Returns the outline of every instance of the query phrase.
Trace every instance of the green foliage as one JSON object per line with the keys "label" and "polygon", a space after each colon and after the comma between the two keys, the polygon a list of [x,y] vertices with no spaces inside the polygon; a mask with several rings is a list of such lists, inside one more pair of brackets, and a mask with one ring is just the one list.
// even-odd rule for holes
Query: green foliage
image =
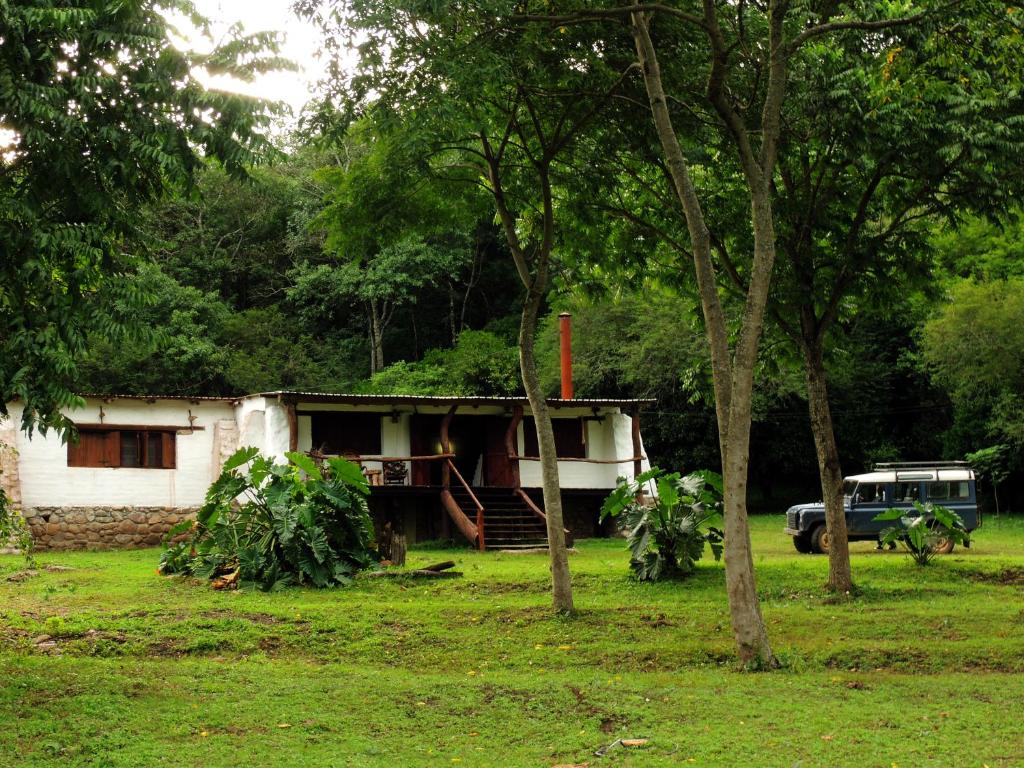
{"label": "green foliage", "polygon": [[954,451],[961,453],[980,448],[995,442],[1018,446],[1024,444],[1024,369],[1019,362],[1024,356],[1024,276],[989,282],[960,281],[951,288],[949,298],[921,328],[920,352],[923,363],[935,383],[947,392],[955,407],[955,421],[952,437]]}
{"label": "green foliage", "polygon": [[225,464],[221,476],[212,484],[194,523],[187,521],[169,532],[168,539],[189,531],[189,538],[167,547],[160,561],[160,571],[167,574],[182,573],[207,578],[223,577],[229,582],[253,583],[263,590],[276,590],[295,582],[323,588],[348,583],[353,574],[376,563],[373,529],[367,506],[368,484],[357,466],[342,459],[329,459],[323,470],[304,454],[288,453],[289,464],[279,465],[250,448],[241,448]]}
{"label": "green foliage", "polygon": [[1019,209],[1014,209],[994,220],[979,215],[968,217],[956,227],[937,227],[930,237],[930,247],[934,252],[940,274],[973,279],[978,281],[1001,280],[1024,275],[1024,216]]}
{"label": "green foliage", "polygon": [[101,0],[77,5],[57,0],[5,0],[0,3],[3,43],[0,47],[0,233],[0,414],[5,414],[6,402],[18,397],[24,405],[22,428],[68,428],[60,409],[75,405],[76,363],[84,352],[89,331],[114,339],[133,326],[131,315],[121,318],[96,311],[96,297],[116,288],[117,277],[132,266],[123,246],[135,236],[141,206],[173,191],[187,188],[203,157],[215,158],[235,177],[271,150],[262,130],[268,120],[268,105],[250,98],[202,87],[197,72],[246,78],[285,63],[271,55],[277,42],[270,32],[243,37],[237,27],[207,53],[186,52],[171,42],[171,35],[188,36],[187,31],[173,29],[168,11],[202,29],[205,23],[188,0],[171,0],[158,4],[143,0]]}
{"label": "green foliage", "polygon": [[[683,578],[693,573],[696,563],[703,555],[706,545],[710,547],[716,560],[721,558],[723,532],[710,524],[720,519],[722,502],[722,478],[713,472],[701,471],[682,477],[677,473],[666,473],[656,467],[629,481],[623,479],[602,505],[601,518],[621,518],[621,525],[627,532],[627,541],[631,554],[630,566],[639,581],[651,581]],[[653,479],[656,485],[656,495],[652,500],[642,496]]]}
{"label": "green foliage", "polygon": [[235,178],[208,162],[198,170],[191,194],[168,198],[146,208],[139,223],[148,253],[164,272],[183,285],[217,293],[228,306],[239,311],[275,304],[289,284],[287,272],[297,262],[320,255],[323,236],[309,229],[310,210],[320,208],[322,190],[313,178],[313,167],[324,161],[316,152],[302,148],[279,163],[254,169],[246,180]]}
{"label": "green foliage", "polygon": [[498,335],[488,331],[465,330],[461,333],[454,348],[429,350],[422,361],[412,362],[401,361],[393,364],[373,376],[361,387],[361,391],[376,394],[455,395],[488,395],[501,396],[518,394],[521,390],[517,347],[509,344]]}
{"label": "green foliage", "polygon": [[882,545],[893,545],[898,542],[903,544],[915,562],[920,566],[928,565],[936,555],[950,551],[953,545],[969,542],[969,534],[960,516],[954,511],[942,506],[914,501],[916,514],[909,514],[907,509],[892,508],[876,516],[874,521],[900,521],[900,525],[887,528],[881,532],[880,541]]}
{"label": "green foliage", "polygon": [[[353,360],[354,353],[344,337],[318,338],[299,327],[284,314],[282,306],[254,307],[238,312],[217,293],[181,284],[158,265],[143,265],[125,282],[147,297],[146,305],[135,310],[134,320],[153,331],[147,334],[125,338],[116,343],[94,334],[90,339],[90,349],[80,365],[79,390],[96,393],[228,395],[287,388],[333,391],[356,378],[362,366]],[[127,313],[130,303],[113,298],[101,305],[114,313]]]}
{"label": "green foliage", "polygon": [[[22,553],[29,568],[35,568],[35,559],[33,554],[34,542],[32,535],[20,512],[14,508],[4,491],[0,488],[0,549],[12,546],[18,549]],[[4,450],[1,445],[0,450]]]}
{"label": "green foliage", "polygon": [[983,448],[971,453],[966,454],[965,458],[977,471],[980,476],[988,480],[992,484],[997,516],[1000,512],[1000,505],[998,491],[1001,484],[1009,478],[1015,468],[1020,466],[1021,460],[1021,445],[1013,446],[1005,444],[998,444]]}

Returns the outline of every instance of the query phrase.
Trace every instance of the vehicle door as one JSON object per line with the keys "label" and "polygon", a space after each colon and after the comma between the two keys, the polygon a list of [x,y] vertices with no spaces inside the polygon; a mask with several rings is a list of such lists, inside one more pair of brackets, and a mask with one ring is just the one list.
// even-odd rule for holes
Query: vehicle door
{"label": "vehicle door", "polygon": [[857,487],[851,499],[850,509],[847,520],[849,534],[854,535],[872,534],[880,531],[883,525],[874,521],[876,516],[890,507],[889,499],[890,491],[886,483],[868,482],[861,482]]}

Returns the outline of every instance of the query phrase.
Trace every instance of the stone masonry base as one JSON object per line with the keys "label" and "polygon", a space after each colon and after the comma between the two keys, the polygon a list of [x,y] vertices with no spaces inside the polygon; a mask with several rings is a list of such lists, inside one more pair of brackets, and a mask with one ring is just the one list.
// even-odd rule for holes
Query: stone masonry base
{"label": "stone masonry base", "polygon": [[142,547],[159,545],[164,534],[176,523],[195,514],[196,508],[127,507],[36,507],[23,509],[24,517],[30,529],[38,549],[98,549]]}

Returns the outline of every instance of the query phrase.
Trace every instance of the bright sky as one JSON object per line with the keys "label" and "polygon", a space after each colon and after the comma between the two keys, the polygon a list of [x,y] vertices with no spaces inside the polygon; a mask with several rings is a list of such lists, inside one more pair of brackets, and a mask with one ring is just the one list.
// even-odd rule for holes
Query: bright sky
{"label": "bright sky", "polygon": [[244,24],[246,32],[276,31],[285,34],[281,54],[299,65],[299,71],[266,74],[251,84],[210,81],[209,85],[249,93],[273,100],[280,100],[289,104],[296,116],[312,94],[312,86],[323,73],[323,66],[317,57],[321,47],[320,34],[311,24],[295,16],[291,10],[291,0],[195,0],[198,10],[211,21],[214,36],[225,34],[231,25],[239,21]]}

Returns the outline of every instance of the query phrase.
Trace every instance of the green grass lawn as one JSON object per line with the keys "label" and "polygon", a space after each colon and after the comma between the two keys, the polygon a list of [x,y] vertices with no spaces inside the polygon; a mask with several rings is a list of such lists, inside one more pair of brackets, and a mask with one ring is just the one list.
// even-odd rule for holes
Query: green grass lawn
{"label": "green grass lawn", "polygon": [[[853,568],[861,591],[853,601],[836,603],[823,594],[826,559],[795,554],[779,516],[753,519],[754,552],[764,615],[784,670],[748,674],[735,669],[721,564],[708,561],[685,583],[643,585],[630,581],[623,541],[581,541],[572,561],[578,617],[556,619],[549,610],[546,556],[439,550],[410,552],[410,566],[454,558],[465,578],[430,582],[368,580],[334,591],[216,592],[201,583],[156,575],[157,550],[43,554],[40,563],[72,567],[12,584],[5,577],[23,567],[20,557],[0,556],[0,766],[550,766],[564,762],[600,766],[1024,766],[1024,519],[987,520],[973,544],[921,570],[902,554],[874,552],[871,544],[854,544]],[[644,748],[595,751],[622,738],[649,738]]]}

